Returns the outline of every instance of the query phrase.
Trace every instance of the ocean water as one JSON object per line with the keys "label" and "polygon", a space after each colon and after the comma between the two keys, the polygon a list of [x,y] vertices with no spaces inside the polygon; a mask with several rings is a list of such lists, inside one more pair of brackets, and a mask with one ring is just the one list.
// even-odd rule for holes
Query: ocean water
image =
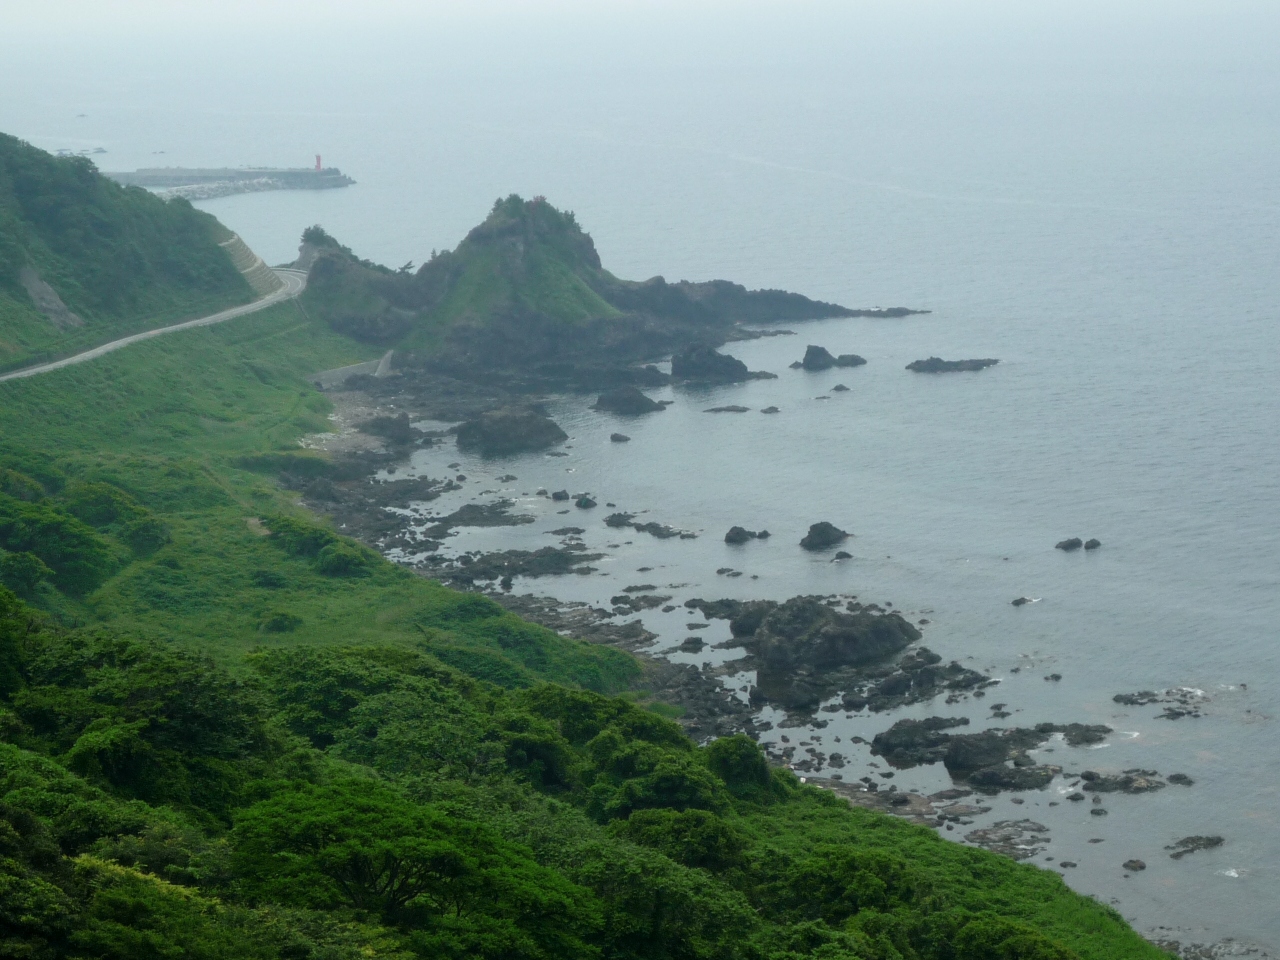
{"label": "ocean water", "polygon": [[[455,244],[501,194],[541,195],[577,213],[610,269],[626,278],[726,278],[858,306],[905,305],[933,312],[901,320],[854,319],[791,325],[796,335],[732,344],[725,350],[780,379],[707,390],[665,389],[668,411],[630,422],[589,411],[587,398],[560,398],[552,412],[572,437],[569,456],[480,461],[445,450],[418,453],[412,468],[437,476],[456,460],[471,480],[455,500],[504,490],[536,524],[461,532],[448,550],[554,544],[546,531],[573,523],[608,554],[597,575],[519,582],[516,588],[600,604],[626,584],[657,583],[674,597],[784,598],[801,593],[853,593],[928,620],[927,645],[1003,680],[982,702],[922,705],[871,720],[837,714],[819,735],[825,753],[840,735],[853,780],[870,757],[847,746],[904,716],[969,715],[977,726],[1082,721],[1116,729],[1103,749],[1051,748],[1068,770],[1145,768],[1190,774],[1196,784],[1144,796],[1107,796],[1105,819],[1061,800],[1062,782],[1014,806],[1005,794],[975,826],[1028,817],[1050,828],[1049,856],[1079,862],[1067,882],[1116,906],[1142,930],[1164,925],[1280,946],[1280,636],[1280,307],[1280,70],[1267,43],[1280,23],[1265,5],[1018,8],[957,5],[623,8],[611,15],[558,4],[539,16],[502,6],[468,17],[375,18],[343,25],[269,22],[257,33],[219,23],[190,51],[164,21],[117,33],[33,31],[29,43],[0,39],[0,100],[0,128],[48,149],[105,147],[102,169],[163,165],[309,165],[316,151],[359,181],[346,191],[250,195],[203,203],[272,263],[291,260],[301,229],[317,221],[362,255],[396,266]],[[1120,708],[1112,695],[1175,686],[1204,691],[1203,718],[1161,720],[1158,707]],[[698,540],[661,540],[604,528],[605,502],[699,534]],[[854,532],[845,563],[805,554],[796,542],[820,518]],[[866,367],[812,374],[787,369],[809,342],[867,357]],[[915,375],[905,364],[929,356],[1001,358],[1000,365],[975,374]],[[665,651],[687,635],[684,609],[643,615]],[[1187,834],[1222,834],[1224,846],[1173,862],[1162,848]],[[539,487],[593,492],[601,507],[571,512],[531,494]],[[899,790],[947,786],[940,767],[898,773]],[[769,529],[774,537],[733,549],[720,541],[730,524]],[[1103,540],[1102,550],[1064,554],[1052,545],[1070,535]],[[1126,879],[1119,864],[1137,856],[1149,869]],[[732,654],[710,650],[676,659],[719,662]],[[987,720],[991,701],[1009,703],[1007,721]],[[701,412],[725,403],[752,408],[742,415]],[[727,626],[715,620],[702,639],[727,640]]]}

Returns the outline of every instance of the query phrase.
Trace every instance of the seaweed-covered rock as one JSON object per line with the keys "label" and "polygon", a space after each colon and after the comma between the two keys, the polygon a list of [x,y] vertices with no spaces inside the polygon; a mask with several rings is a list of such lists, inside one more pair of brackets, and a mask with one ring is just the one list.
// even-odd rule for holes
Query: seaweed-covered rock
{"label": "seaweed-covered rock", "polygon": [[829,548],[846,540],[851,535],[826,521],[822,521],[811,525],[808,532],[800,542],[801,547],[810,551],[817,551]]}
{"label": "seaweed-covered rock", "polygon": [[907,365],[906,369],[915,372],[931,373],[977,371],[996,364],[1000,361],[992,358],[949,361],[935,357],[931,357],[925,360],[917,360]]}
{"label": "seaweed-covered rock", "polygon": [[593,408],[598,411],[634,416],[665,410],[665,406],[652,399],[633,386],[623,386],[600,394]]}
{"label": "seaweed-covered rock", "polygon": [[1171,845],[1164,848],[1171,851],[1170,857],[1176,860],[1196,851],[1216,848],[1224,844],[1224,838],[1220,836],[1204,836],[1199,835],[1182,838]]}
{"label": "seaweed-covered rock", "polygon": [[1071,552],[1080,549],[1083,545],[1083,541],[1077,537],[1073,537],[1061,541],[1055,544],[1055,548],[1066,552]]}
{"label": "seaweed-covered rock", "polygon": [[460,449],[476,451],[485,456],[499,456],[520,452],[544,449],[567,440],[568,436],[552,419],[533,409],[506,408],[484,413],[474,419],[465,422],[457,428],[457,442]]}

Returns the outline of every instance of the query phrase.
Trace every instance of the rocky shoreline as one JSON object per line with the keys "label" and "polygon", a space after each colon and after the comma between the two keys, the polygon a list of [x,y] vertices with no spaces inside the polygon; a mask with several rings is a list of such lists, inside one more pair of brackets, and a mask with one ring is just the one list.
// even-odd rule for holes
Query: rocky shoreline
{"label": "rocky shoreline", "polygon": [[[587,604],[519,591],[517,578],[591,576],[615,544],[596,543],[591,531],[614,536],[642,534],[669,543],[700,533],[614,507],[602,495],[577,489],[525,491],[567,514],[552,543],[533,549],[510,547],[460,553],[447,547],[451,533],[466,526],[523,527],[528,522],[508,494],[477,488],[485,504],[433,511],[435,501],[453,502],[474,478],[440,469],[438,478],[404,475],[403,464],[417,451],[441,447],[440,460],[457,437],[448,424],[518,415],[545,418],[544,395],[511,393],[508,385],[481,385],[434,374],[411,378],[361,378],[332,393],[340,433],[312,441],[335,452],[322,470],[285,457],[279,465],[279,479],[345,530],[421,573],[463,589],[482,591],[513,612],[567,636],[626,649],[639,658],[645,670],[636,695],[643,701],[679,713],[678,720],[696,741],[743,731],[762,743],[772,761],[858,805],[890,813],[1010,856],[1070,872],[1075,861],[1049,857],[1050,831],[1039,819],[996,815],[1026,797],[1054,797],[1047,805],[1089,811],[1088,820],[1103,823],[1111,798],[1194,788],[1192,779],[1176,771],[1091,769],[1070,751],[1104,741],[1112,730],[1062,717],[1029,726],[997,727],[940,716],[922,738],[888,716],[878,732],[837,744],[819,732],[837,717],[872,718],[911,706],[979,701],[998,686],[998,678],[938,655],[921,643],[925,618],[909,619],[892,605],[841,595],[745,600],[690,596],[677,586],[638,582]],[[1204,703],[1189,689],[1114,694],[1118,706],[1152,706],[1165,719],[1196,718]],[[667,407],[633,384],[611,388],[634,413],[612,408],[603,389],[595,405],[608,417],[648,417]],[[832,523],[816,521],[811,551],[790,540],[797,555],[838,560],[853,535]],[[917,765],[936,767],[951,783],[940,790],[899,789],[890,778]],[[683,639],[645,625],[647,615],[691,613]],[[748,550],[769,531],[735,527],[724,539],[736,550]],[[700,632],[718,623],[731,637],[722,643],[704,640]],[[1049,764],[1041,755],[1057,739],[1065,756]],[[991,721],[1010,715],[1005,703],[993,703]],[[510,486],[514,475],[482,481]],[[727,567],[716,572],[728,579],[742,574]]]}

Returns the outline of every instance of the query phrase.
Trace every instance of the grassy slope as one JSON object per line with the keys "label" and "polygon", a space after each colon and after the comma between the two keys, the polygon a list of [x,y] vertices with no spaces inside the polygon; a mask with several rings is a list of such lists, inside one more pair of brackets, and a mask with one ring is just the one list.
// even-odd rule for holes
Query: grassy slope
{"label": "grassy slope", "polygon": [[[12,137],[0,134],[0,368],[16,367],[143,330],[252,300],[253,293],[218,242],[231,236],[214,218],[181,201],[166,202],[139,188],[125,188],[99,175],[86,158],[55,158]],[[60,330],[35,308],[18,277],[23,265],[33,266],[85,325]]]}
{"label": "grassy slope", "polygon": [[[73,479],[105,481],[122,488],[171,527],[173,541],[152,555],[133,560],[95,592],[76,601],[43,588],[42,602],[70,617],[110,622],[117,627],[173,637],[234,666],[250,648],[322,643],[419,643],[426,636],[449,648],[448,658],[480,673],[528,681],[530,668],[545,677],[607,690],[621,689],[636,669],[628,657],[613,651],[574,643],[381,561],[366,578],[323,577],[306,557],[288,557],[254,520],[292,508],[292,499],[259,474],[236,466],[241,458],[296,448],[297,437],[327,428],[328,401],[305,380],[311,372],[377,355],[310,322],[291,304],[225,324],[143,343],[90,363],[0,387],[0,438],[11,453],[55,452],[56,467]],[[302,625],[288,633],[262,633],[263,620],[276,612],[299,618]],[[284,577],[283,585],[271,588],[254,585],[256,570],[271,570]]]}

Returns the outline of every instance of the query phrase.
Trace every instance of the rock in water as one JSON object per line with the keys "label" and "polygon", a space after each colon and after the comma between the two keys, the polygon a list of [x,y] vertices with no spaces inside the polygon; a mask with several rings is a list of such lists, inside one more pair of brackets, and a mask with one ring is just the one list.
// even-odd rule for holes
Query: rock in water
{"label": "rock in water", "polygon": [[589,509],[597,506],[597,502],[587,495],[582,495],[575,502],[575,506],[581,509]]}
{"label": "rock in water", "polygon": [[864,357],[854,354],[840,354],[835,359],[835,366],[843,368],[865,365],[867,362]]}
{"label": "rock in water", "polygon": [[907,365],[906,369],[916,372],[931,373],[971,371],[977,371],[996,364],[1000,361],[993,358],[951,361],[943,360],[937,357],[931,357],[925,360],[917,360]]}
{"label": "rock in water", "polygon": [[1091,538],[1083,544],[1085,550],[1094,550],[1102,546],[1101,541],[1095,538]]}
{"label": "rock in water", "polygon": [[631,438],[629,436],[619,433],[612,433],[610,437],[611,442],[616,443],[622,443],[629,442]]}
{"label": "rock in water", "polygon": [[713,347],[707,344],[695,344],[672,356],[672,377],[677,380],[707,383],[730,383],[746,381],[753,377],[743,362],[729,355],[720,353]]}
{"label": "rock in water", "polygon": [[665,410],[665,406],[653,400],[633,386],[625,386],[600,394],[593,410],[633,416]]}
{"label": "rock in water", "polygon": [[551,499],[554,501],[566,501],[570,499],[570,495],[567,490],[559,490],[561,491],[556,491],[551,494]]}
{"label": "rock in water", "polygon": [[1069,552],[1079,549],[1083,546],[1083,542],[1079,537],[1074,537],[1058,542],[1054,548]]}
{"label": "rock in water", "polygon": [[745,543],[752,539],[757,538],[758,534],[754,531],[749,531],[740,526],[733,526],[725,536],[724,540],[726,544],[737,545]]}
{"label": "rock in water", "polygon": [[1146,866],[1145,862],[1139,859],[1132,859],[1124,862],[1122,867],[1126,870],[1137,872],[1145,870]]}
{"label": "rock in water", "polygon": [[1011,601],[1012,606],[1018,607],[1034,602],[1031,598],[1022,596]]}
{"label": "rock in water", "polygon": [[549,417],[530,409],[506,408],[485,413],[460,425],[457,429],[457,442],[460,449],[477,451],[485,456],[499,456],[518,452],[542,449],[558,444],[568,439],[567,434]]}
{"label": "rock in water", "polygon": [[831,388],[831,392],[848,392],[850,388],[843,384],[837,384]]}
{"label": "rock in water", "polygon": [[822,550],[836,545],[847,539],[851,535],[826,521],[822,521],[812,525],[806,535],[800,542],[800,546],[807,550],[814,551]]}
{"label": "rock in water", "polygon": [[803,359],[799,366],[808,371],[822,371],[835,366],[836,360],[824,347],[816,345],[808,345]]}
{"label": "rock in water", "polygon": [[774,406],[768,406],[770,407],[763,408],[760,412],[764,414],[775,414],[780,412],[778,407]]}
{"label": "rock in water", "polygon": [[709,408],[703,411],[709,413],[738,413],[749,412],[749,408],[739,405],[728,405],[719,407]]}
{"label": "rock in water", "polygon": [[1177,841],[1172,845],[1164,847],[1171,852],[1170,857],[1176,860],[1196,851],[1216,848],[1224,844],[1224,838],[1220,836],[1190,836]]}

